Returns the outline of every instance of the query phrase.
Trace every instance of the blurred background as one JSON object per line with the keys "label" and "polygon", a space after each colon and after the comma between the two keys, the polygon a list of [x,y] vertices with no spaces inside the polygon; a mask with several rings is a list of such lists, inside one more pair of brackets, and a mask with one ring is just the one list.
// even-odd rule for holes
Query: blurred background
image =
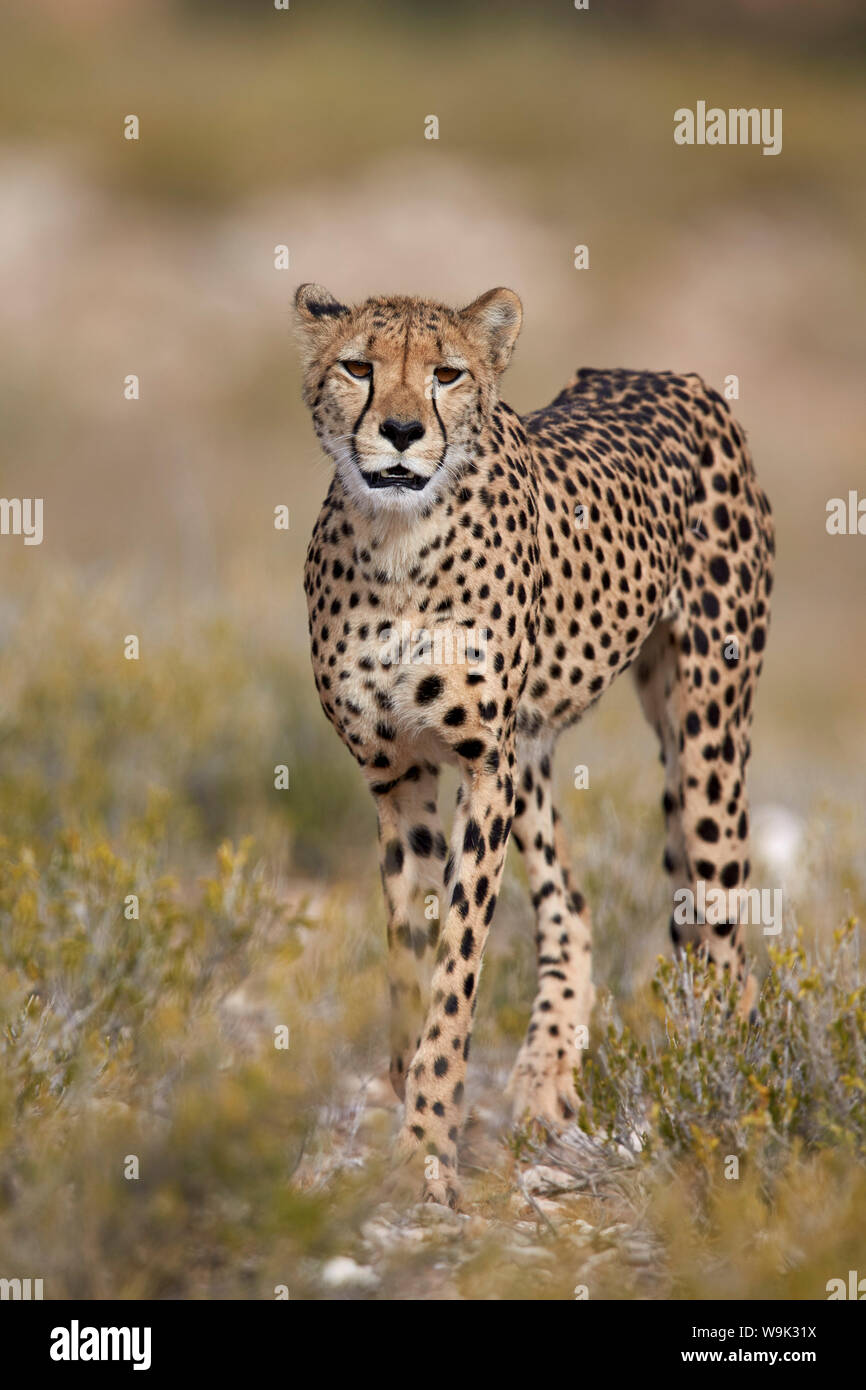
{"label": "blurred background", "polygon": [[[866,487],[864,81],[866,15],[854,1],[736,0],[723,6],[659,0],[577,9],[567,3],[291,3],[291,9],[227,0],[8,0],[0,26],[5,63],[0,98],[0,495],[44,498],[44,544],[0,537],[0,817],[8,892],[3,909],[25,934],[5,961],[11,1009],[52,970],[26,935],[61,946],[89,925],[82,886],[102,853],[127,857],[128,883],[172,877],[176,913],[187,909],[220,843],[252,836],[249,858],[286,906],[334,900],[359,920],[341,979],[381,967],[373,814],[359,775],[319,711],[309,667],[301,576],[305,545],[330,477],[302,404],[289,307],[295,285],[316,279],[347,300],[379,292],[418,293],[458,304],[499,283],[521,293],[526,324],[502,394],[520,412],[550,399],[580,364],[699,371],[715,388],[738,376],[740,418],[777,519],[778,563],[773,620],[755,728],[752,780],[761,864],[786,886],[787,927],[828,933],[863,901],[866,728],[866,537],[827,535],[826,501]],[[600,981],[635,999],[666,939],[657,750],[625,682],[563,745],[560,796],[594,907]],[[526,1022],[532,965],[521,874],[512,865],[490,960],[491,993],[480,1023],[496,1078],[499,1041],[511,1048]],[[674,110],[706,105],[783,108],[783,153],[769,158],[756,147],[686,148],[673,144]],[[384,1048],[384,1017],[361,1028],[368,1062]],[[589,765],[590,791],[571,790],[574,763]],[[273,790],[273,767],[289,765],[291,791]],[[141,660],[123,660],[123,639],[139,636]],[[117,967],[108,951],[84,992]],[[273,529],[277,505],[290,507],[290,531]],[[140,377],[140,400],[123,398],[127,375]],[[128,114],[140,118],[140,139],[123,139]],[[576,245],[589,246],[589,269],[573,268]],[[275,269],[276,246],[289,247],[290,269]],[[439,118],[439,140],[424,139],[427,116]]]}

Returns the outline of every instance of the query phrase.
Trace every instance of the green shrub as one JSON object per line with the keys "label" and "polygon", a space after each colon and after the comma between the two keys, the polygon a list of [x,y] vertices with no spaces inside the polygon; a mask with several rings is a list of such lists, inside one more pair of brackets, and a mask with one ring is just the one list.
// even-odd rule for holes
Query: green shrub
{"label": "green shrub", "polygon": [[596,1054],[588,1059],[581,1081],[582,1127],[652,1156],[662,1149],[676,1155],[691,1153],[759,1153],[764,1161],[800,1142],[809,1150],[838,1146],[862,1158],[866,1151],[866,991],[855,918],[834,934],[831,945],[816,944],[810,955],[804,947],[802,930],[791,946],[770,949],[770,964],[752,1021],[738,1017],[736,987],[724,984],[690,952],[675,960],[660,960],[652,985],[656,1019],[644,1038],[610,1019]]}

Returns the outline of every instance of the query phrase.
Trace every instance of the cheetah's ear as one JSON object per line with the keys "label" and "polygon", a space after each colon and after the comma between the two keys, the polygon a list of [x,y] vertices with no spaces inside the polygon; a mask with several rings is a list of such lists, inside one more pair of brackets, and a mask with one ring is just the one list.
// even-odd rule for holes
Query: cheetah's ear
{"label": "cheetah's ear", "polygon": [[488,291],[462,310],[460,316],[473,331],[481,335],[487,345],[492,365],[497,372],[502,372],[508,364],[511,354],[522,324],[523,313],[520,299],[514,291],[501,287]]}
{"label": "cheetah's ear", "polygon": [[313,283],[304,283],[296,290],[294,303],[298,345],[305,373],[331,342],[332,328],[337,322],[350,314],[350,308],[341,303],[323,286]]}
{"label": "cheetah's ear", "polygon": [[340,317],[349,313],[349,308],[340,302],[323,286],[313,283],[305,283],[298,287],[295,296],[295,306],[299,322],[304,327]]}

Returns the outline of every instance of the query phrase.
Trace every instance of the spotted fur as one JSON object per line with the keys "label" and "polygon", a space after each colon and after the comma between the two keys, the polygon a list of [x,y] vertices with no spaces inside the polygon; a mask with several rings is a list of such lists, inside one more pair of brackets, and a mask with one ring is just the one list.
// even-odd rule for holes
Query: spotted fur
{"label": "spotted fur", "polygon": [[[524,854],[535,913],[539,983],[530,1023],[509,1084],[514,1113],[557,1123],[575,1110],[576,1029],[588,1026],[593,1002],[589,909],[570,876],[552,796],[551,757],[558,734],[581,717],[630,666],[646,716],[658,733],[665,770],[666,866],[674,886],[744,887],[749,875],[746,772],[753,698],[767,634],[773,541],[769,504],[755,477],[744,435],[720,396],[693,374],[581,369],[550,405],[521,418],[498,398],[498,382],[519,332],[522,309],[513,291],[494,290],[461,311],[413,298],[375,298],[351,309],[316,285],[296,294],[305,365],[304,392],[319,439],[337,467],[309,546],[305,575],[314,673],[323,709],[363,771],[375,799],[388,922],[392,1082],[406,1104],[400,1151],[436,1157],[425,1193],[441,1201],[457,1202],[457,1146],[478,981],[510,837]],[[723,923],[671,931],[677,948],[687,936],[744,982],[747,1005],[755,985],[745,974],[743,930],[732,907]],[[436,779],[443,762],[460,768],[461,789],[449,841],[439,820]],[[395,658],[394,631],[405,639]]]}

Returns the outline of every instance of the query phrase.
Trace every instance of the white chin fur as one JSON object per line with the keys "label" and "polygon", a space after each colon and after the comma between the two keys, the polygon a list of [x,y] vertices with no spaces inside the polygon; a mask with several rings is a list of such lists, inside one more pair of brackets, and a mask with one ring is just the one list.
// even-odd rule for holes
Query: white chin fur
{"label": "white chin fur", "polygon": [[[337,471],[347,493],[355,505],[368,516],[388,514],[398,517],[410,518],[424,515],[451,485],[457,462],[453,449],[448,447],[442,464],[433,472],[424,488],[418,490],[396,487],[371,489],[362,477],[358,464],[351,458],[342,453],[335,459]],[[367,456],[363,461],[365,471],[372,472],[393,466],[398,455]],[[417,468],[417,464],[410,460],[400,459],[406,467]]]}

